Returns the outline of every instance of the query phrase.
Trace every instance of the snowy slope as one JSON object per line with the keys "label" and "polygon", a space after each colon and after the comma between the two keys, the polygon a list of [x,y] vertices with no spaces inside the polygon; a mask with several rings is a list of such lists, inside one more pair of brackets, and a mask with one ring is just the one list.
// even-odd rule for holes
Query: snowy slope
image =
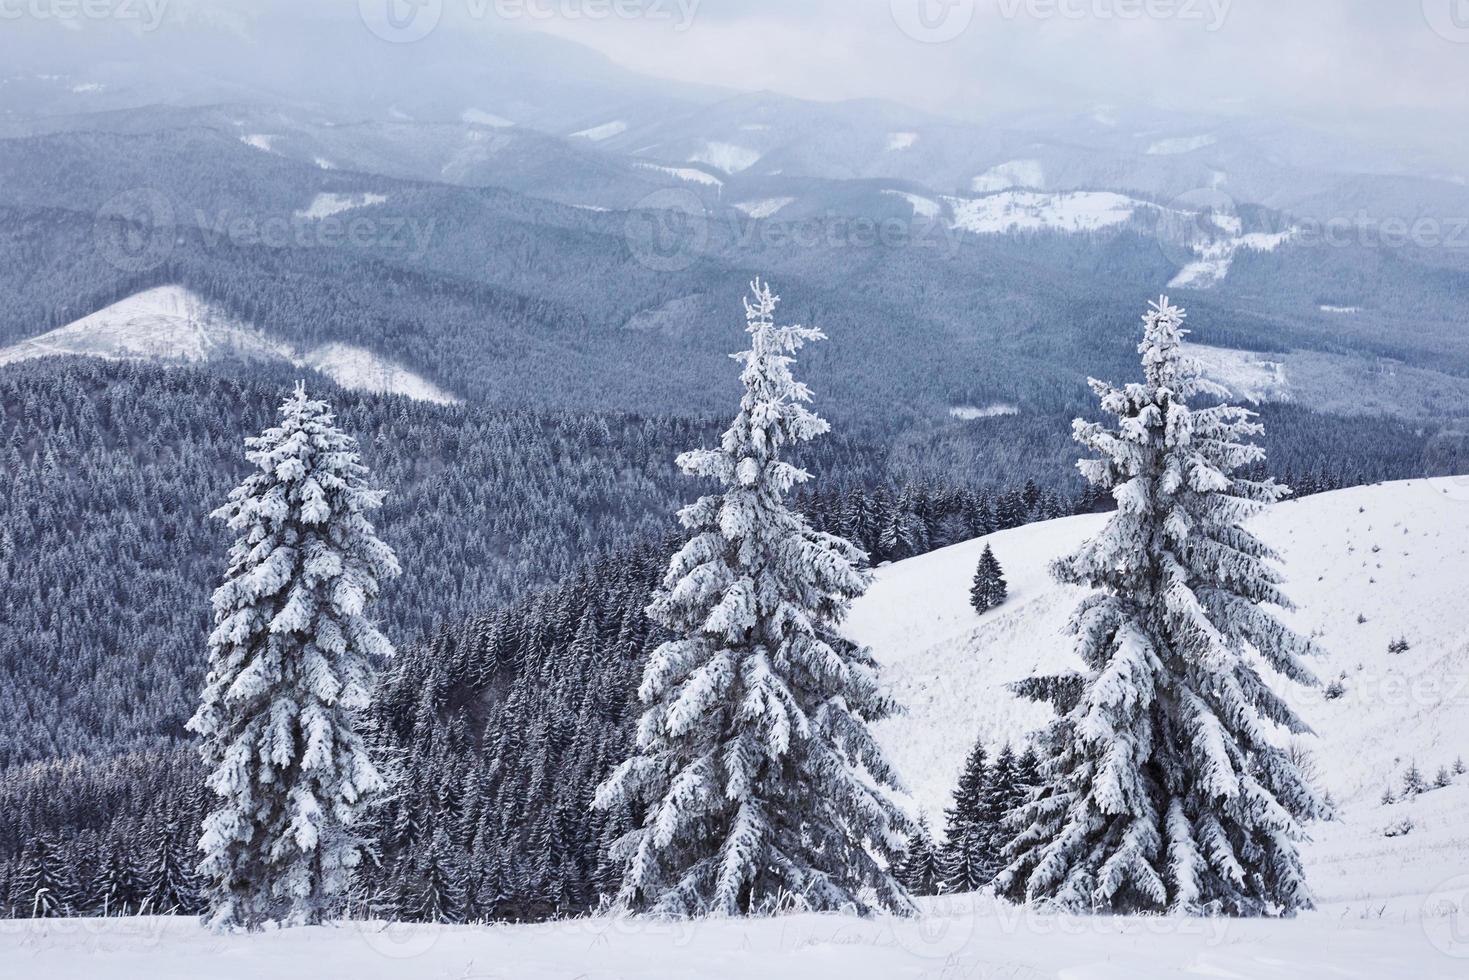
{"label": "snowy slope", "polygon": [[[1423,897],[1453,874],[1469,874],[1469,828],[1461,819],[1469,800],[1469,775],[1412,801],[1384,807],[1378,799],[1413,760],[1429,775],[1469,753],[1469,482],[1416,481],[1343,491],[1279,504],[1258,520],[1256,530],[1284,556],[1289,594],[1300,608],[1283,616],[1298,631],[1317,635],[1327,654],[1314,668],[1323,679],[1341,678],[1344,696],[1328,701],[1321,691],[1286,689],[1289,698],[1318,734],[1299,741],[1318,761],[1320,781],[1342,808],[1339,822],[1314,828],[1307,864],[1321,903],[1349,911],[1369,902],[1404,916],[1422,907]],[[879,570],[876,584],[855,606],[847,629],[854,638],[873,646],[907,715],[882,724],[879,735],[920,806],[939,822],[968,749],[977,736],[993,746],[1021,739],[1049,718],[1049,708],[1013,698],[1004,685],[1027,676],[1076,668],[1064,625],[1083,592],[1051,583],[1045,566],[1101,528],[1105,514],[1044,523],[997,534]],[[1010,583],[1010,602],[981,618],[967,605],[967,587],[985,543],[992,545]],[[1382,830],[1408,817],[1415,827],[1407,836],[1386,837]],[[1387,648],[1398,637],[1409,642],[1409,651],[1394,655]]]}
{"label": "snowy slope", "polygon": [[1138,209],[1149,205],[1124,195],[1108,192],[1071,192],[1050,194],[1030,191],[1005,191],[978,198],[945,198],[953,210],[953,228],[977,234],[1001,234],[1019,231],[1051,230],[1069,232],[1090,232],[1125,223],[1130,220]]}
{"label": "snowy slope", "polygon": [[[1320,733],[1309,745],[1342,812],[1339,821],[1315,828],[1305,856],[1321,908],[1287,922],[1060,916],[968,895],[923,900],[918,920],[860,919],[837,915],[692,922],[594,918],[526,926],[444,927],[355,922],[246,937],[213,935],[188,919],[7,920],[0,929],[0,957],[31,978],[122,977],[305,980],[326,976],[373,980],[405,976],[466,980],[760,978],[962,978],[966,980],[1169,980],[1183,976],[1240,980],[1446,980],[1465,977],[1469,956],[1469,774],[1406,803],[1380,805],[1380,792],[1414,758],[1429,775],[1469,747],[1469,480],[1414,482],[1351,490],[1280,504],[1257,522],[1260,533],[1284,553],[1298,611],[1287,616],[1295,628],[1317,632],[1328,652],[1318,671],[1324,676],[1346,675],[1344,696],[1328,702],[1320,692],[1296,691],[1291,697]],[[1072,666],[1063,626],[1080,593],[1050,583],[1045,564],[1102,527],[1102,515],[1060,520],[1002,533],[879,570],[876,584],[854,607],[848,630],[875,648],[908,715],[883,724],[878,734],[924,808],[937,818],[975,734],[993,743],[1019,739],[1046,719],[1046,709],[1015,700],[1003,687],[1013,679]],[[980,618],[967,605],[966,586],[984,543],[992,544],[1008,575],[1012,599],[1000,609]],[[1406,835],[1389,837],[1383,831],[1408,819],[1414,826]],[[1390,655],[1388,643],[1406,637],[1410,650]]]}
{"label": "snowy slope", "polygon": [[[458,399],[405,368],[366,349],[336,342],[302,352],[238,321],[182,286],[170,285],[145,290],[62,327],[7,348],[0,349],[0,366],[46,356],[71,355],[110,359],[194,363],[221,359],[252,360],[281,360],[314,369],[349,389],[402,395],[419,400],[443,404],[454,404]],[[377,203],[369,200],[347,204],[348,208]],[[318,198],[312,208],[326,206]]]}

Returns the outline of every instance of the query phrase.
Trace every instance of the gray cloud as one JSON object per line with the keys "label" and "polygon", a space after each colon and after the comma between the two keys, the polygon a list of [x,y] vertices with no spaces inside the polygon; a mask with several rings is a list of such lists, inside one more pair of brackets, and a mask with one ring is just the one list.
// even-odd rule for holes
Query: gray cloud
{"label": "gray cloud", "polygon": [[[935,112],[980,119],[1015,109],[1077,110],[1098,104],[1192,110],[1304,115],[1325,123],[1385,133],[1399,129],[1462,129],[1469,116],[1469,0],[943,0],[701,0],[686,31],[653,17],[577,19],[561,14],[529,25],[593,46],[628,67],[673,79],[706,82],[744,90],[769,89],[822,100],[881,96]],[[525,0],[564,12],[578,9],[578,0]],[[940,44],[910,37],[914,23],[932,39],[957,34]],[[1460,37],[1442,28],[1457,22],[1466,25]]]}

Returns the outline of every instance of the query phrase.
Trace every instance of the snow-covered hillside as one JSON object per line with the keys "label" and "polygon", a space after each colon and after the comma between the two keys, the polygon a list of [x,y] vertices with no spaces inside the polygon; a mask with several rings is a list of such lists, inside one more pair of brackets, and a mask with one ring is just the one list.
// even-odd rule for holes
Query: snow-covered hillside
{"label": "snow-covered hillside", "polygon": [[71,355],[110,359],[194,363],[212,360],[278,360],[313,369],[352,390],[397,394],[440,404],[452,404],[459,400],[417,374],[366,349],[342,343],[330,343],[303,352],[238,321],[184,287],[173,285],[145,290],[62,327],[0,350],[0,366],[46,356]]}
{"label": "snow-covered hillside", "polygon": [[[560,978],[881,978],[931,977],[1081,980],[1159,980],[1184,976],[1266,980],[1445,980],[1462,977],[1469,958],[1469,825],[1469,773],[1411,799],[1385,805],[1379,799],[1413,761],[1428,777],[1469,750],[1469,481],[1420,481],[1350,490],[1279,504],[1255,528],[1283,552],[1298,610],[1286,615],[1293,627],[1316,634],[1327,652],[1317,671],[1341,684],[1340,697],[1296,689],[1289,697],[1318,730],[1302,747],[1315,756],[1321,782],[1340,806],[1339,821],[1314,827],[1305,858],[1321,907],[1292,921],[1060,916],[965,895],[923,900],[918,920],[816,916],[692,922],[590,918],[538,925],[421,926],[358,922],[245,937],[212,935],[191,920],[147,918],[8,921],[0,931],[0,954],[28,977],[122,976],[195,977],[204,963],[213,978],[438,977],[466,980]],[[993,744],[1020,739],[1046,719],[1046,709],[1015,700],[1004,686],[1013,679],[1073,667],[1064,624],[1080,593],[1051,583],[1045,565],[1102,527],[1105,514],[1031,525],[881,569],[874,587],[854,608],[849,632],[874,647],[907,714],[880,726],[878,734],[921,805],[938,821],[966,752],[977,734]],[[1011,599],[981,618],[966,603],[969,578],[984,544],[991,544],[1009,576]]]}
{"label": "snow-covered hillside", "polygon": [[[1320,783],[1340,805],[1340,821],[1315,828],[1305,856],[1321,903],[1345,915],[1366,914],[1368,904],[1400,916],[1416,914],[1428,894],[1454,874],[1469,874],[1469,828],[1461,817],[1469,803],[1469,774],[1453,785],[1388,807],[1379,802],[1385,788],[1400,792],[1403,773],[1413,761],[1431,779],[1438,769],[1469,755],[1469,483],[1426,480],[1347,490],[1278,504],[1255,527],[1285,558],[1289,594],[1300,608],[1284,617],[1298,631],[1316,636],[1328,654],[1314,667],[1323,681],[1338,680],[1343,693],[1331,700],[1321,690],[1288,689],[1288,698],[1318,733],[1298,743],[1315,758]],[[1046,565],[1100,529],[1108,517],[1095,515],[1044,523],[994,535],[879,570],[875,586],[856,604],[848,627],[851,635],[874,648],[907,715],[881,724],[878,733],[921,808],[940,824],[965,756],[977,736],[993,746],[1020,741],[1049,718],[1049,708],[1013,698],[1005,686],[1024,677],[1076,669],[1065,624],[1082,592],[1052,583]],[[991,545],[1009,578],[1010,601],[982,617],[968,606],[968,584],[985,544]],[[1405,835],[1388,837],[1384,831],[1407,820],[1414,826]],[[1406,652],[1389,652],[1396,640],[1407,640]]]}

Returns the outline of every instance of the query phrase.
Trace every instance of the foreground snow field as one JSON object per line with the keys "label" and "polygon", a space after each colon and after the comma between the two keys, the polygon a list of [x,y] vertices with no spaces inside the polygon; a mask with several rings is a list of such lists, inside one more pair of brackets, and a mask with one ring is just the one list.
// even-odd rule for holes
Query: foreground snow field
{"label": "foreground snow field", "polygon": [[[1047,916],[968,896],[925,901],[916,921],[819,916],[683,924],[597,919],[534,926],[410,927],[351,923],[247,938],[211,935],[189,919],[0,921],[0,962],[16,977],[272,978],[567,978],[902,977],[1091,980],[1214,977],[1273,980],[1469,977],[1469,772],[1412,799],[1383,804],[1384,788],[1401,797],[1403,773],[1414,762],[1428,780],[1469,752],[1469,482],[1417,481],[1349,490],[1277,505],[1256,527],[1285,556],[1289,593],[1301,608],[1285,617],[1293,628],[1316,635],[1327,652],[1317,673],[1340,682],[1340,698],[1302,689],[1286,693],[1319,734],[1301,742],[1340,809],[1339,821],[1314,827],[1304,856],[1320,908],[1291,922],[1116,919]],[[907,714],[876,729],[892,760],[936,826],[973,739],[1018,740],[1046,719],[1046,709],[1013,699],[1003,685],[1020,677],[1071,667],[1070,643],[1061,631],[1080,593],[1049,582],[1045,565],[1101,527],[1105,516],[1033,524],[882,569],[873,588],[854,608],[849,632],[874,647]],[[985,543],[991,544],[1009,579],[1011,601],[981,618],[967,605],[969,580]]]}
{"label": "foreground snow field", "polygon": [[3,923],[6,975],[29,978],[145,978],[149,980],[300,980],[413,978],[417,980],[696,980],[779,980],[929,978],[936,980],[1145,980],[1182,977],[1296,980],[1323,978],[1446,980],[1465,976],[1469,952],[1469,933],[1453,945],[1446,930],[1428,935],[1414,921],[1316,914],[1292,921],[1117,920],[1042,916],[964,898],[924,902],[928,916],[914,921],[815,916],[688,923],[588,920],[532,926],[446,927],[356,923],[248,937],[213,935],[190,920],[156,918]]}

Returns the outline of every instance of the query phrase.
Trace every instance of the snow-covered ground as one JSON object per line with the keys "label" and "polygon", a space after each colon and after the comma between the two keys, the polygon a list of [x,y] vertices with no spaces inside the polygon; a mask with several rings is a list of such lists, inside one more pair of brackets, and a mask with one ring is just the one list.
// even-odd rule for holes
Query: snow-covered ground
{"label": "snow-covered ground", "polygon": [[469,124],[497,128],[506,128],[514,125],[513,121],[499,115],[474,108],[467,108],[461,114],[461,120]]}
{"label": "snow-covered ground", "polygon": [[723,185],[723,180],[702,170],[691,167],[674,167],[648,163],[643,163],[644,168],[668,174],[681,180],[718,187]]}
{"label": "snow-covered ground", "polygon": [[295,212],[296,217],[308,220],[320,220],[350,210],[378,205],[387,202],[387,197],[381,194],[369,193],[358,194],[318,193],[307,208]]}
{"label": "snow-covered ground", "polygon": [[244,937],[212,935],[191,920],[151,919],[0,921],[0,952],[16,975],[32,980],[73,980],[84,977],[166,980],[397,980],[827,980],[1171,980],[1190,977],[1247,980],[1463,980],[1466,962],[1449,954],[1462,948],[1394,920],[1314,915],[1288,922],[1057,917],[997,906],[987,900],[963,896],[924,902],[926,916],[913,920],[813,916],[687,923],[597,919],[529,926],[447,927],[353,923]]}
{"label": "snow-covered ground", "polygon": [[[86,356],[114,360],[146,360],[164,363],[196,363],[211,360],[281,360],[315,369],[348,389],[395,394],[445,405],[460,400],[410,370],[366,349],[342,343],[331,343],[303,352],[231,317],[183,286],[169,285],[145,290],[62,327],[0,350],[0,366],[41,357],[61,355]],[[311,207],[332,214],[328,207],[341,204],[340,195],[320,195]],[[366,194],[347,207],[358,207],[381,202]],[[322,196],[335,199],[323,205]]]}
{"label": "snow-covered ground", "polygon": [[1218,139],[1210,134],[1184,137],[1173,137],[1159,140],[1151,144],[1145,151],[1147,155],[1164,156],[1188,154],[1215,145]]}
{"label": "snow-covered ground", "polygon": [[1295,237],[1294,229],[1273,233],[1260,232],[1247,234],[1239,234],[1237,218],[1233,227],[1229,228],[1229,237],[1193,246],[1193,250],[1198,258],[1185,265],[1169,284],[1170,288],[1208,289],[1223,281],[1228,275],[1235,257],[1242,250],[1272,252]]}
{"label": "snow-covered ground", "polygon": [[1200,345],[1189,345],[1189,354],[1199,362],[1205,375],[1211,380],[1228,388],[1234,398],[1256,403],[1288,401],[1292,398],[1291,385],[1284,362],[1253,352]]}
{"label": "snow-covered ground", "polygon": [[1126,223],[1144,203],[1118,193],[1081,191],[1058,193],[1046,193],[1031,191],[1005,191],[977,198],[946,198],[954,213],[953,227],[977,234],[1001,234],[1018,231],[1052,230],[1068,232],[1088,232]]}
{"label": "snow-covered ground", "polygon": [[[1291,921],[1128,919],[1062,916],[1008,907],[974,895],[924,901],[924,915],[913,921],[826,916],[684,923],[594,919],[531,926],[401,927],[359,922],[245,938],[213,936],[188,920],[138,919],[0,922],[0,959],[24,977],[273,978],[573,978],[917,978],[1115,980],[1210,977],[1238,980],[1445,980],[1469,975],[1469,773],[1410,800],[1383,804],[1383,789],[1400,790],[1403,770],[1413,761],[1429,778],[1469,750],[1469,479],[1416,481],[1350,490],[1282,503],[1260,518],[1255,529],[1282,552],[1296,609],[1284,617],[1295,629],[1316,635],[1325,651],[1316,671],[1340,683],[1340,697],[1298,687],[1285,693],[1318,733],[1299,742],[1340,809],[1338,821],[1313,827],[1305,855],[1320,908]],[[1074,667],[1064,625],[1081,592],[1051,583],[1045,567],[1103,526],[1105,514],[1048,522],[997,534],[879,570],[874,586],[855,606],[847,629],[873,647],[906,714],[880,725],[878,734],[921,808],[939,823],[965,755],[978,735],[992,745],[1019,740],[1046,720],[1048,709],[1015,699],[1004,686],[1015,679]],[[984,545],[991,545],[1008,575],[1010,600],[981,617],[968,606],[968,583]]]}
{"label": "snow-covered ground", "polygon": [[1017,405],[1002,403],[996,403],[983,406],[968,405],[951,407],[949,414],[953,417],[961,420],[970,421],[1006,416],[1019,415],[1019,409]]}
{"label": "snow-covered ground", "polygon": [[888,151],[901,151],[913,147],[919,141],[919,134],[915,132],[893,132],[888,134],[886,146]]}
{"label": "snow-covered ground", "polygon": [[571,138],[584,138],[593,142],[598,142],[615,137],[627,131],[629,125],[625,122],[620,120],[609,122],[572,133]]}
{"label": "snow-covered ground", "polygon": [[766,218],[775,214],[795,200],[793,197],[774,197],[734,203],[735,208],[750,217],[758,219]]}
{"label": "snow-covered ground", "polygon": [[731,174],[745,170],[754,165],[762,155],[758,150],[742,146],[723,142],[712,141],[707,143],[689,158],[689,162],[706,164]]}
{"label": "snow-covered ground", "polygon": [[923,219],[937,218],[941,213],[942,207],[934,199],[920,195],[891,189],[884,189],[881,193],[901,198],[911,206],[915,217]]}
{"label": "snow-covered ground", "polygon": [[1040,161],[1033,159],[1022,159],[1001,163],[974,177],[971,182],[971,190],[976,193],[986,193],[1017,188],[1039,188],[1044,186],[1044,170]]}

